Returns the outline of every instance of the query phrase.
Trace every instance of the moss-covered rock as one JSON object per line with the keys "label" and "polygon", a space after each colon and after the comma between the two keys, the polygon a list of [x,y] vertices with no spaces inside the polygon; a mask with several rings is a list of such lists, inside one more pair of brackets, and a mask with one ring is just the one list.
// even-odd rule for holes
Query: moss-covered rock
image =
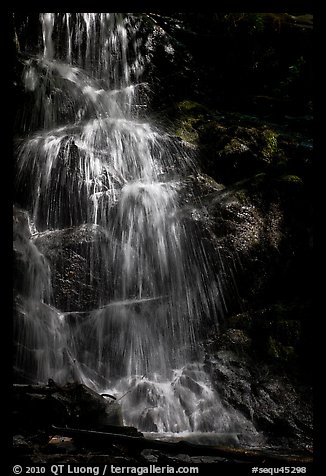
{"label": "moss-covered rock", "polygon": [[294,132],[291,124],[285,126],[261,120],[254,116],[244,115],[239,113],[221,112],[204,104],[188,99],[176,103],[167,113],[171,133],[197,147],[199,160],[202,170],[220,183],[229,184],[262,173],[267,173],[275,177],[296,176],[302,178],[310,173],[312,146],[308,136],[298,132]]}
{"label": "moss-covered rock", "polygon": [[198,128],[205,119],[209,112],[206,107],[194,101],[189,100],[185,100],[180,102],[175,105],[175,112],[176,118],[172,127],[172,131],[175,135],[183,140],[192,144],[198,144],[199,140],[199,135]]}
{"label": "moss-covered rock", "polygon": [[[259,360],[268,364],[271,368],[294,375],[303,377],[309,381],[309,376],[306,372],[309,367],[309,356],[306,355],[309,350],[306,339],[306,326],[310,316],[310,306],[308,301],[286,301],[279,302],[261,309],[249,311],[231,316],[227,321],[227,326],[234,330],[237,329],[245,333],[251,341],[251,353]],[[308,365],[302,365],[305,361]],[[230,345],[229,349],[234,350]]]}
{"label": "moss-covered rock", "polygon": [[297,186],[302,186],[303,184],[303,180],[299,177],[296,175],[283,175],[278,179],[282,182],[284,182],[299,185]]}
{"label": "moss-covered rock", "polygon": [[204,171],[219,181],[225,183],[231,183],[255,174],[278,169],[286,171],[287,162],[279,138],[279,132],[272,126],[261,124],[256,124],[247,120],[241,120],[237,126],[238,118],[223,116],[215,110],[211,110],[206,106],[187,99],[176,104],[171,127],[171,132],[182,139],[198,147],[200,163]]}
{"label": "moss-covered rock", "polygon": [[294,349],[293,346],[286,346],[272,337],[271,336],[268,340],[267,347],[267,354],[272,358],[270,359],[276,360],[283,363],[285,362],[287,363],[296,360],[296,354]]}
{"label": "moss-covered rock", "polygon": [[266,439],[267,444],[298,448],[312,444],[312,396],[310,375],[312,366],[308,362],[305,370],[301,363],[308,358],[306,345],[302,345],[305,338],[305,322],[310,316],[309,302],[296,300],[279,302],[265,308],[254,311],[249,311],[230,317],[227,321],[227,328],[216,335],[212,331],[204,345],[206,352],[206,369],[210,374],[222,400],[232,407],[240,411],[251,420]]}
{"label": "moss-covered rock", "polygon": [[[236,346],[232,341],[233,349],[223,346],[213,354],[211,350],[207,355],[206,362],[206,370],[209,372],[223,402],[227,403],[230,407],[239,410],[252,421],[263,437],[266,444],[298,449],[312,444],[312,426],[313,428],[311,389],[307,386],[302,388],[276,368],[252,355],[252,349],[241,345]],[[271,342],[274,359],[287,353],[288,359],[291,354],[291,349],[280,348],[278,344]],[[235,330],[229,330],[228,334],[235,335]],[[225,345],[230,337],[224,340]]]}

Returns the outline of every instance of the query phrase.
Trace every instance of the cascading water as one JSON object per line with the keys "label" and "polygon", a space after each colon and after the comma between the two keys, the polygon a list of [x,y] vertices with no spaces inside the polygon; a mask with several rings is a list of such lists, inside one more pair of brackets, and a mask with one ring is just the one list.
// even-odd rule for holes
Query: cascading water
{"label": "cascading water", "polygon": [[[218,279],[211,269],[207,253],[194,228],[179,212],[182,177],[196,169],[181,144],[151,125],[142,114],[147,87],[139,81],[147,59],[140,51],[136,25],[139,19],[127,14],[88,13],[64,14],[45,13],[40,15],[43,43],[39,54],[24,57],[23,82],[32,107],[24,111],[21,122],[26,137],[19,142],[17,157],[18,169],[17,185],[29,195],[31,219],[36,229],[29,239],[30,257],[34,271],[28,275],[29,289],[25,293],[23,309],[29,324],[17,323],[19,350],[15,365],[22,372],[33,372],[35,381],[46,381],[48,377],[63,382],[73,377],[100,391],[106,390],[120,397],[125,421],[144,431],[167,432],[201,431],[230,432],[254,431],[253,426],[238,413],[225,409],[203,368],[203,358],[198,343],[198,334],[203,319],[216,326],[223,302]],[[55,297],[48,284],[48,292],[34,293],[49,283],[49,265],[37,249],[38,236],[86,224],[93,228],[94,237],[86,266],[90,276],[99,265],[98,299],[97,309],[87,312],[72,325],[69,319],[74,312],[54,309]],[[37,368],[30,368],[30,353],[38,364]]]}

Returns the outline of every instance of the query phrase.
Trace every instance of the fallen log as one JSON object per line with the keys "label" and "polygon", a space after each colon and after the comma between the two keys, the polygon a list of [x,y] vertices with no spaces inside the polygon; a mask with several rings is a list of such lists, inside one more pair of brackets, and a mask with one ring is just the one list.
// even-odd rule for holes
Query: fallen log
{"label": "fallen log", "polygon": [[121,408],[118,402],[111,396],[102,396],[90,388],[82,384],[76,382],[60,385],[50,379],[47,385],[21,384],[14,384],[12,397],[14,402],[13,407],[15,417],[14,422],[15,431],[28,431],[32,429],[46,429],[51,427],[51,425],[78,427],[84,428],[99,429],[105,424],[122,426],[122,421]]}
{"label": "fallen log", "polygon": [[48,385],[42,384],[44,385],[36,384],[13,384],[13,389],[14,393],[22,394],[26,393],[35,394],[47,395],[55,393],[60,388],[56,385]]}
{"label": "fallen log", "polygon": [[171,442],[145,438],[146,437],[132,436],[108,432],[70,428],[65,428],[52,426],[52,430],[56,432],[57,435],[68,436],[84,444],[100,444],[101,446],[107,444],[120,444],[130,446],[135,451],[141,451],[144,449],[154,449],[162,452],[176,454],[186,454],[190,456],[215,456],[231,462],[236,461],[247,463],[259,463],[302,464],[307,464],[312,463],[312,457],[309,455],[278,455],[265,452],[267,451],[239,448],[220,447],[207,445],[200,445],[184,441],[176,442]]}

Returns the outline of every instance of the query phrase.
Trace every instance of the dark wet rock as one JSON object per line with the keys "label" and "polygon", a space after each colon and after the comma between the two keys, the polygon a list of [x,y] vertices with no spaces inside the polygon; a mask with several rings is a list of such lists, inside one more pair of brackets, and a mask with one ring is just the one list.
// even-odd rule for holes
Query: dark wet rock
{"label": "dark wet rock", "polygon": [[85,385],[77,383],[68,383],[62,386],[50,381],[48,385],[34,387],[29,385],[15,385],[13,394],[14,410],[14,429],[20,429],[25,432],[35,429],[48,429],[53,425],[58,426],[67,424],[74,428],[98,428],[104,425],[122,425],[122,419],[120,405],[116,402],[109,401]]}
{"label": "dark wet rock", "polygon": [[225,350],[229,350],[234,352],[235,354],[250,350],[252,344],[252,340],[246,332],[240,329],[230,328],[217,337],[217,339],[213,341],[215,348],[220,351]]}
{"label": "dark wet rock", "polygon": [[164,465],[193,465],[205,463],[219,463],[227,461],[227,459],[222,457],[206,456],[191,456],[184,454],[171,455],[169,454],[163,454],[161,453],[158,457],[157,463]]}
{"label": "dark wet rock", "polygon": [[310,347],[307,324],[310,314],[310,303],[303,301],[276,303],[260,310],[246,312],[231,316],[227,321],[227,328],[218,335],[211,335],[206,342],[206,364],[222,400],[241,412],[254,423],[255,427],[266,436],[268,445],[297,448],[311,446],[313,429],[312,407],[311,360],[309,356]]}
{"label": "dark wet rock", "polygon": [[21,435],[14,435],[13,438],[13,453],[16,455],[21,455],[28,454],[32,452],[33,452],[33,447],[31,443],[29,442],[27,438]]}
{"label": "dark wet rock", "polygon": [[202,200],[210,197],[217,192],[223,190],[225,186],[216,182],[213,178],[205,174],[201,173],[196,174],[188,175],[181,180],[179,185],[180,195],[180,205],[184,207],[188,205],[188,206],[192,207],[196,204],[198,200]]}
{"label": "dark wet rock", "polygon": [[148,463],[157,463],[159,458],[161,454],[158,450],[146,449],[144,449],[141,453],[141,454]]}
{"label": "dark wet rock", "polygon": [[17,208],[15,205],[13,208],[13,237],[14,241],[18,239],[29,239],[32,233],[31,230],[31,225],[28,213],[24,210]]}
{"label": "dark wet rock", "polygon": [[61,248],[64,241],[65,246],[75,246],[80,248],[88,243],[92,243],[98,237],[101,231],[99,226],[89,224],[85,224],[80,226],[55,230],[51,230],[35,234],[33,237],[35,243],[42,252],[46,253],[50,250]]}
{"label": "dark wet rock", "polygon": [[302,299],[289,302],[278,302],[262,309],[249,311],[231,317],[228,321],[228,325],[238,329],[250,335],[252,347],[251,346],[252,355],[281,370],[289,372],[290,375],[302,378],[307,382],[311,382],[311,374],[310,369],[312,364],[310,348],[311,342],[311,333],[309,324],[311,316],[311,304],[309,300]]}
{"label": "dark wet rock", "polygon": [[293,378],[293,371],[278,366],[276,362],[263,358],[256,350],[257,343],[247,331],[229,328],[226,332],[222,333],[217,339],[213,339],[207,348],[206,369],[210,374],[222,400],[242,413],[254,423],[255,427],[267,437],[267,443],[273,446],[298,447],[302,448],[312,444],[313,425],[312,414],[312,398],[310,385],[301,385],[298,380]]}
{"label": "dark wet rock", "polygon": [[[35,234],[32,240],[50,263],[52,272],[52,286],[54,290],[55,306],[62,311],[69,312],[85,311],[95,309],[103,301],[108,302],[110,294],[110,288],[108,284],[108,271],[105,260],[101,258],[101,250],[103,246],[108,246],[108,238],[100,227],[93,225],[82,225],[78,227],[56,230]],[[99,294],[98,288],[104,289],[107,295]],[[98,285],[101,281],[102,286]]]}
{"label": "dark wet rock", "polygon": [[[211,252],[212,261],[223,285],[227,305],[231,306],[229,314],[239,312],[241,307],[236,308],[236,302],[261,304],[260,302],[273,301],[281,296],[296,295],[300,290],[306,294],[310,284],[308,280],[312,249],[312,212],[304,185],[298,176],[284,175],[273,177],[267,174],[258,174],[250,179],[219,189],[217,183],[213,188],[209,180],[205,187],[204,176],[201,175],[199,200],[185,206],[182,211],[185,217],[195,223],[204,240]],[[299,272],[300,268],[305,269],[305,273]]]}
{"label": "dark wet rock", "polygon": [[75,252],[70,247],[57,250],[53,249],[48,254],[48,258],[52,265],[52,286],[55,291],[55,304],[58,309],[66,311],[74,311],[91,309],[95,307],[99,298],[94,287],[89,282],[89,274],[87,258]]}
{"label": "dark wet rock", "polygon": [[146,449],[141,452],[141,456],[146,460],[146,463],[155,464],[153,463],[165,465],[170,464],[189,464],[214,463],[219,463],[227,460],[226,458],[214,456],[192,456],[185,454],[180,454],[174,455],[170,454],[166,454],[159,450],[150,449]]}
{"label": "dark wet rock", "polygon": [[67,421],[71,421],[71,426],[84,427],[98,427],[104,424],[118,425],[122,425],[121,409],[118,403],[107,399],[101,396],[96,392],[85,385],[72,383],[62,387],[62,390],[53,395],[62,395],[71,407],[71,418]]}
{"label": "dark wet rock", "polygon": [[[98,227],[91,225],[82,225],[78,227],[37,233],[31,221],[27,211],[14,208],[14,286],[17,292],[24,296],[54,304],[59,309],[63,311],[84,311],[96,308],[101,300],[107,301],[104,295],[100,296],[97,290],[99,282],[108,279],[105,263],[101,258],[100,251],[102,246],[107,246],[107,237]],[[108,284],[101,288],[107,290],[107,300],[110,293]],[[55,302],[51,302],[54,297]]]}

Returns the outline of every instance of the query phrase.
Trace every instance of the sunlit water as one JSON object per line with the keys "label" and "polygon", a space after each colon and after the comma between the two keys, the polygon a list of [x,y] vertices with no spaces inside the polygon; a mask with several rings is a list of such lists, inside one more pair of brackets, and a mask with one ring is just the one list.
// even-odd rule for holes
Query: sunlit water
{"label": "sunlit water", "polygon": [[[180,218],[180,186],[183,176],[196,172],[195,165],[181,144],[151,124],[143,113],[148,86],[140,82],[147,59],[138,32],[139,18],[123,14],[92,13],[62,14],[46,13],[40,15],[42,47],[24,59],[23,84],[33,107],[21,114],[25,138],[18,143],[18,188],[29,186],[31,219],[36,228],[29,241],[31,270],[27,279],[29,287],[21,304],[23,320],[18,325],[19,352],[15,365],[23,373],[32,374],[35,381],[47,382],[48,377],[58,381],[78,380],[100,391],[115,394],[121,404],[125,423],[144,431],[166,434],[210,433],[234,435],[245,433],[253,437],[257,434],[252,424],[240,414],[224,406],[203,367],[203,357],[198,344],[198,333],[204,320],[217,328],[223,299],[219,278],[211,268],[209,255],[193,224]],[[35,245],[39,233],[71,227],[86,223],[96,225],[108,238],[106,243],[95,237],[87,266],[91,272],[94,263],[102,263],[98,307],[72,324],[65,309],[58,310],[54,308],[49,265]],[[104,300],[110,287],[110,302]]]}

